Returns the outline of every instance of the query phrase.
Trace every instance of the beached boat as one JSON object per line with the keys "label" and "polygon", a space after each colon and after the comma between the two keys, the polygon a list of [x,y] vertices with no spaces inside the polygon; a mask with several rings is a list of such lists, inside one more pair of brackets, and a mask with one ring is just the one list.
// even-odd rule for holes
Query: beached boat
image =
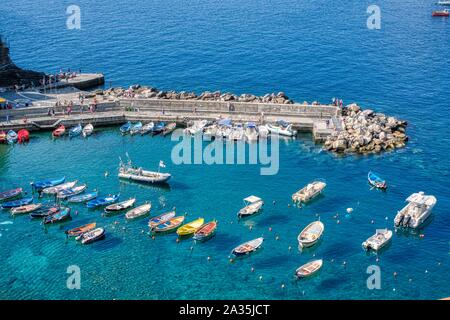
{"label": "beached boat", "polygon": [[185,134],[194,135],[201,133],[202,133],[205,127],[208,123],[208,121],[206,120],[201,120],[197,121],[194,121],[193,124],[185,129],[184,128],[184,132]]}
{"label": "beached boat", "polygon": [[142,128],[143,127],[142,122],[138,122],[136,123],[131,126],[129,131],[130,135],[133,135],[139,133]]}
{"label": "beached boat", "polygon": [[398,212],[394,220],[394,225],[397,227],[402,227],[417,228],[424,223],[426,219],[430,216],[433,208],[438,200],[434,196],[430,195],[426,195],[422,192],[418,192],[420,193],[415,193],[409,196],[406,200],[408,203],[402,210]]}
{"label": "beached boat", "polygon": [[292,200],[295,202],[301,203],[305,203],[311,200],[317,196],[322,193],[322,192],[326,186],[326,183],[321,181],[313,181],[303,188],[298,191],[292,195]]}
{"label": "beached boat", "polygon": [[32,182],[31,185],[34,190],[39,191],[44,189],[50,187],[56,186],[61,184],[64,183],[65,179],[65,177],[61,177],[61,178],[54,179],[50,179],[38,181],[36,182]]}
{"label": "beached boat", "polygon": [[176,213],[175,211],[170,211],[157,216],[151,218],[148,223],[149,228],[152,230],[158,225],[167,221],[174,217],[175,217]]}
{"label": "beached boat", "polygon": [[10,210],[12,211],[10,211],[12,215],[27,214],[32,212],[40,208],[43,205],[40,203],[36,204],[34,204],[24,205],[19,207],[15,207]]}
{"label": "beached boat", "polygon": [[129,208],[133,206],[136,201],[136,198],[132,198],[128,200],[127,200],[114,204],[112,204],[106,207],[104,210],[107,213],[116,212],[124,210]]}
{"label": "beached boat", "polygon": [[194,234],[204,223],[204,218],[199,218],[195,220],[185,224],[177,229],[177,231],[176,231],[179,236],[188,236]]}
{"label": "beached boat", "polygon": [[60,137],[64,135],[66,131],[65,126],[63,125],[61,125],[53,131],[52,134],[53,137]]}
{"label": "beached boat", "polygon": [[315,260],[307,263],[307,264],[301,266],[296,270],[295,274],[297,278],[304,278],[312,276],[314,274],[320,270],[323,265],[323,261],[324,260],[320,259],[319,260]]}
{"label": "beached boat", "polygon": [[82,130],[83,137],[85,137],[89,136],[93,133],[94,129],[93,125],[90,123],[85,126],[84,127]]}
{"label": "beached boat", "polygon": [[89,201],[96,198],[98,196],[98,192],[96,191],[88,193],[81,195],[72,196],[68,198],[67,197],[67,201],[73,203],[80,203]]}
{"label": "beached boat", "polygon": [[255,251],[260,248],[265,238],[261,237],[244,243],[233,249],[232,252],[235,256],[239,256],[246,255],[250,253]]}
{"label": "beached boat", "polygon": [[9,209],[26,205],[32,203],[33,199],[33,197],[28,197],[30,198],[24,198],[17,200],[10,201],[2,203],[2,208],[5,209]]}
{"label": "beached boat", "polygon": [[391,230],[385,229],[377,229],[375,234],[362,243],[362,247],[366,250],[370,250],[371,249],[375,251],[379,250],[387,244],[388,244],[392,237],[393,233]]}
{"label": "beached boat", "polygon": [[200,242],[205,241],[209,239],[214,236],[215,233],[217,228],[217,222],[215,221],[211,221],[201,226],[194,234],[193,239]]}
{"label": "beached boat", "polygon": [[69,137],[74,137],[78,136],[82,133],[83,129],[81,124],[78,124],[78,125],[74,127],[69,130]]}
{"label": "beached boat", "polygon": [[253,122],[247,122],[245,128],[245,137],[248,142],[254,142],[258,140],[258,136],[259,136],[256,126],[257,125]]}
{"label": "beached boat", "polygon": [[6,139],[8,144],[13,144],[17,142],[18,140],[18,134],[13,130],[9,130],[7,133]]}
{"label": "beached boat", "polygon": [[368,174],[368,181],[371,186],[381,189],[385,189],[387,188],[387,184],[385,180],[384,180],[377,174],[371,171]]}
{"label": "beached boat", "polygon": [[68,237],[77,237],[81,235],[94,229],[95,229],[96,225],[96,221],[92,223],[86,224],[81,226],[70,229],[65,231]]}
{"label": "beached boat", "polygon": [[324,231],[324,224],[320,221],[315,221],[311,223],[301,231],[297,238],[300,248],[305,248],[310,247],[314,245],[318,242],[322,235]]}
{"label": "beached boat", "polygon": [[163,132],[163,131],[165,127],[165,122],[160,122],[156,124],[155,125],[153,129],[152,134],[153,135],[157,135]]}
{"label": "beached boat", "polygon": [[159,224],[152,228],[153,231],[158,233],[163,232],[167,232],[172,231],[179,227],[183,222],[185,218],[184,216],[175,216],[177,217],[170,218],[170,219]]}
{"label": "beached boat", "polygon": [[74,187],[77,183],[78,181],[76,180],[74,181],[68,182],[60,184],[56,186],[49,187],[42,189],[42,193],[48,195],[53,195],[58,193],[64,190],[70,189]]}
{"label": "beached boat", "polygon": [[[152,183],[164,183],[168,181],[172,176],[168,173],[164,173],[145,170],[141,168],[137,168],[133,166],[130,159],[127,165],[120,161],[119,170],[118,174],[119,178],[131,180],[139,182]],[[165,166],[161,160],[158,169]]]}
{"label": "beached boat", "polygon": [[268,124],[267,127],[269,130],[271,134],[277,134],[281,136],[294,137],[297,133],[296,131],[292,129],[292,124],[290,124],[282,120],[278,120],[275,124]]}
{"label": "beached boat", "polygon": [[82,244],[89,244],[104,238],[105,234],[105,230],[102,228],[99,228],[95,229],[86,233],[83,233],[81,236],[77,237],[77,240],[80,240]]}
{"label": "beached boat", "polygon": [[7,138],[7,135],[5,131],[0,131],[0,143],[6,143],[7,141],[6,136]]}
{"label": "beached boat", "polygon": [[41,218],[49,216],[54,214],[60,211],[61,209],[60,205],[48,203],[44,203],[40,208],[30,213],[30,217],[33,218]]}
{"label": "beached boat", "polygon": [[450,15],[450,10],[446,9],[442,10],[436,10],[432,12],[432,16],[435,17],[449,17]]}
{"label": "beached boat", "polygon": [[265,139],[269,136],[270,132],[270,131],[267,125],[262,125],[258,127],[258,133],[260,138]]}
{"label": "beached boat", "polygon": [[238,217],[246,217],[254,214],[260,211],[264,203],[262,199],[253,195],[243,199],[245,206],[237,213]]}
{"label": "beached boat", "polygon": [[97,208],[97,207],[109,205],[116,202],[119,198],[119,194],[115,195],[113,195],[105,197],[102,197],[91,200],[85,204],[89,208]]}
{"label": "beached boat", "polygon": [[70,217],[70,213],[71,209],[68,207],[62,207],[60,211],[54,214],[44,217],[43,223],[45,224],[49,224],[58,223],[69,219]]}
{"label": "beached boat", "polygon": [[23,189],[21,188],[17,188],[15,189],[14,189],[6,191],[0,193],[0,201],[4,201],[13,199],[18,197],[22,195]]}
{"label": "beached boat", "polygon": [[137,207],[128,211],[125,215],[125,218],[128,219],[134,219],[146,216],[147,215],[148,215],[151,209],[151,203],[149,203]]}
{"label": "beached boat", "polygon": [[22,129],[18,131],[18,142],[20,143],[24,143],[29,141],[30,137],[29,131],[25,129]]}
{"label": "beached boat", "polygon": [[147,134],[153,131],[154,125],[154,124],[155,123],[151,122],[146,124],[140,129],[140,134],[143,135]]}
{"label": "beached boat", "polygon": [[125,134],[129,132],[130,130],[132,125],[130,121],[128,121],[128,122],[122,125],[119,129],[122,134]]}
{"label": "beached boat", "polygon": [[170,122],[172,123],[168,123],[164,128],[162,132],[162,135],[165,136],[169,134],[175,130],[177,125],[175,122]]}
{"label": "beached boat", "polygon": [[87,186],[86,184],[82,184],[84,185],[75,186],[71,188],[60,190],[62,191],[57,192],[57,198],[60,199],[66,199],[73,196],[83,193],[86,190]]}

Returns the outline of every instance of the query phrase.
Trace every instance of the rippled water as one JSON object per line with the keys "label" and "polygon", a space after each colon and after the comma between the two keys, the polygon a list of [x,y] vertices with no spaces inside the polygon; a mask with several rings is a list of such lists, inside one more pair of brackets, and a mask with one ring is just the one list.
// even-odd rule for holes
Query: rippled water
{"label": "rippled water", "polygon": [[[170,153],[174,143],[160,137],[121,137],[115,128],[104,130],[89,139],[52,141],[47,133],[37,134],[28,146],[0,147],[0,190],[19,185],[26,187],[31,180],[62,175],[83,181],[105,193],[120,192],[124,197],[137,196],[139,202],[152,201],[155,213],[174,206],[193,219],[198,216],[220,221],[217,236],[209,242],[193,246],[190,240],[177,244],[173,235],[151,239],[141,230],[146,230],[146,220],[126,223],[122,216],[104,219],[99,211],[88,211],[80,206],[72,224],[94,220],[106,227],[108,234],[104,241],[85,247],[67,241],[57,225],[45,230],[37,222],[21,216],[13,220],[4,212],[0,217],[0,298],[139,298],[182,299],[193,298],[341,299],[345,298],[432,299],[448,296],[449,236],[450,227],[448,190],[449,186],[449,72],[449,20],[430,18],[434,1],[380,2],[383,29],[375,31],[366,29],[366,8],[371,2],[334,3],[327,1],[190,1],[188,6],[185,1],[78,1],[82,14],[82,30],[65,30],[65,10],[70,1],[46,1],[47,5],[30,1],[6,1],[1,2],[0,31],[9,38],[13,59],[19,66],[50,72],[66,67],[88,71],[102,71],[113,85],[148,84],[164,89],[187,90],[215,90],[261,94],[281,90],[297,101],[329,100],[334,96],[407,119],[410,141],[405,149],[379,156],[337,158],[321,151],[307,136],[280,146],[280,174],[261,177],[257,166],[176,166],[170,163]],[[388,226],[408,195],[420,189],[439,198],[432,219],[422,232],[424,237],[395,235],[392,244],[378,258],[382,273],[382,290],[368,290],[366,286],[366,266],[377,263],[376,256],[365,254],[359,245],[378,228]],[[174,176],[170,190],[119,183],[115,175],[118,157],[128,151],[134,160],[150,168],[163,159]],[[316,177],[326,178],[328,186],[324,197],[302,209],[288,207],[292,193]],[[316,218],[317,213],[327,228],[323,240],[318,248],[301,253],[296,250],[296,237],[301,228]],[[248,194],[258,194],[266,200],[264,213],[238,225],[234,215]],[[266,238],[263,249],[255,255],[231,264],[228,260],[229,251],[240,242],[262,235]],[[295,282],[291,277],[296,267],[312,259],[314,255],[325,258],[325,265],[319,276],[307,281]],[[386,193],[369,190],[365,174],[372,169],[382,173],[391,185]],[[82,272],[82,289],[73,291],[66,288],[66,267],[72,264],[80,265]],[[355,208],[352,219],[343,217],[347,207]],[[108,178],[103,177],[106,170],[112,173]],[[340,225],[332,216],[340,215]]]}

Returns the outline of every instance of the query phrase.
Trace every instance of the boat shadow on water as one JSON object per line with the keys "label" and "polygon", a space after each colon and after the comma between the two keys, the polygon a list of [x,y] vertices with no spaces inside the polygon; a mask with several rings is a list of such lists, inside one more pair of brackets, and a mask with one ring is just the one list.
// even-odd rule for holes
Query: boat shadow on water
{"label": "boat shadow on water", "polygon": [[141,188],[154,190],[158,190],[171,191],[171,186],[168,182],[150,184],[150,183],[136,181],[132,181],[123,179],[119,179],[119,180],[121,184],[138,186],[136,187]]}
{"label": "boat shadow on water", "polygon": [[370,249],[365,251],[366,256],[379,256],[383,254],[386,251],[392,246],[392,240],[390,241],[380,249],[377,251]]}
{"label": "boat shadow on water", "polygon": [[323,241],[323,237],[321,237],[315,244],[309,247],[301,247],[298,243],[298,247],[297,245],[298,251],[302,254],[306,254],[315,253],[315,251],[319,248]]}
{"label": "boat shadow on water", "polygon": [[83,246],[87,246],[92,247],[93,250],[100,251],[106,251],[114,248],[120,245],[123,241],[121,238],[114,236],[113,237],[111,233],[107,233],[102,238],[90,244],[85,245]]}

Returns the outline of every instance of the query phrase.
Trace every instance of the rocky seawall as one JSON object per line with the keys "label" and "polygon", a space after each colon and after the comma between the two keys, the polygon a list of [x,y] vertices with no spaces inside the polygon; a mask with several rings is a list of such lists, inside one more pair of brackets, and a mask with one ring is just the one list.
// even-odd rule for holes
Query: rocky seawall
{"label": "rocky seawall", "polygon": [[343,127],[341,131],[337,131],[327,138],[324,144],[324,150],[340,153],[352,153],[361,154],[378,153],[404,147],[408,139],[406,132],[407,122],[395,118],[381,113],[377,113],[369,109],[363,110],[356,104],[352,104],[343,108],[342,113],[342,117]]}

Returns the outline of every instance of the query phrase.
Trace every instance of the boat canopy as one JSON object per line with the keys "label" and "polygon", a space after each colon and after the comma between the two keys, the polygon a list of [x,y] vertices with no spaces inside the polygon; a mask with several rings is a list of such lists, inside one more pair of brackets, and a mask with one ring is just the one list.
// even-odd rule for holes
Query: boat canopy
{"label": "boat canopy", "polygon": [[251,128],[255,128],[256,126],[257,125],[253,122],[247,122],[247,127]]}
{"label": "boat canopy", "polygon": [[423,191],[418,193],[415,193],[409,196],[406,200],[407,202],[411,202],[416,204],[419,205],[423,205],[430,206],[436,203],[436,199],[434,196],[428,195],[424,195]]}
{"label": "boat canopy", "polygon": [[222,126],[231,126],[232,122],[231,119],[221,119],[223,120],[219,120],[218,124]]}
{"label": "boat canopy", "polygon": [[251,196],[250,196],[246,198],[244,198],[244,201],[246,201],[250,203],[254,203],[262,200],[262,199],[253,195]]}
{"label": "boat canopy", "polygon": [[279,125],[284,126],[282,127],[286,127],[290,124],[289,123],[283,120],[277,120],[276,124],[277,123]]}

